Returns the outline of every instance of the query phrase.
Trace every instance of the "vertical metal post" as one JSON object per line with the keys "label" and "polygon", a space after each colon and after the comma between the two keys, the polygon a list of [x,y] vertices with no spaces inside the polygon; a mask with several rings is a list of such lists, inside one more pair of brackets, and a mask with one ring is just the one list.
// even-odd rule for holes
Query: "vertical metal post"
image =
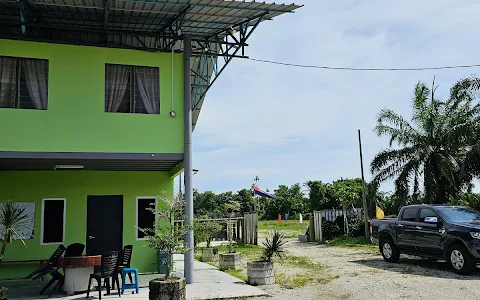
{"label": "vertical metal post", "polygon": [[364,176],[363,163],[362,147],[361,140],[361,133],[359,128],[358,130],[359,149],[360,155],[361,172],[362,180],[362,185],[363,193],[362,191],[363,199],[364,218],[365,232],[365,236],[368,240],[369,236],[369,231],[368,216],[366,200],[366,189]]}
{"label": "vertical metal post", "polygon": [[[193,225],[193,188],[192,179],[193,175],[192,158],[192,112],[191,89],[191,73],[190,69],[191,61],[191,38],[185,35],[184,40],[184,163],[185,205],[185,224]],[[190,250],[185,253],[184,258],[184,274],[187,284],[193,283],[194,277],[194,238],[193,227],[188,232],[185,238],[186,245]]]}

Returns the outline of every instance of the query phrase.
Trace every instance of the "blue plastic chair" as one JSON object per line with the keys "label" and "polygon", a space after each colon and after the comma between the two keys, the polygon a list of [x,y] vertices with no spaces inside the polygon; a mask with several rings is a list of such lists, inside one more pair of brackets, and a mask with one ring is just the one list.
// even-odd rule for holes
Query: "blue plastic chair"
{"label": "blue plastic chair", "polygon": [[[138,269],[136,268],[124,268],[122,274],[122,285],[121,294],[124,294],[125,289],[135,289],[137,295],[138,294],[139,294],[138,275]],[[134,273],[135,281],[134,283],[127,284],[126,282],[126,278],[127,274],[132,274],[130,273]]]}

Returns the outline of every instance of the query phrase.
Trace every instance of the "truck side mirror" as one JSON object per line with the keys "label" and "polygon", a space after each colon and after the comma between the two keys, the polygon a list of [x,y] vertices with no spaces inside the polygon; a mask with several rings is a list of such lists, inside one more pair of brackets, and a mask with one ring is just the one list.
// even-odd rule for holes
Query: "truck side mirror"
{"label": "truck side mirror", "polygon": [[426,217],[424,220],[424,222],[428,223],[437,224],[438,222],[438,218],[436,217]]}

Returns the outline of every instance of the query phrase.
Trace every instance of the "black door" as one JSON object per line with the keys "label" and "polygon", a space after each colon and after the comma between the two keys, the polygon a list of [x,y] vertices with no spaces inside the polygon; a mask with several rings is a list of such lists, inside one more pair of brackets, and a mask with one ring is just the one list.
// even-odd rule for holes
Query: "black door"
{"label": "black door", "polygon": [[86,249],[87,255],[99,255],[111,251],[122,251],[123,215],[123,196],[119,195],[114,196],[87,196],[87,226]]}
{"label": "black door", "polygon": [[421,208],[420,212],[419,221],[416,228],[415,237],[418,243],[418,249],[432,254],[442,254],[441,241],[443,233],[440,229],[437,223],[433,223],[425,222],[426,217],[435,217],[439,219],[437,215],[432,209],[428,208]]}
{"label": "black door", "polygon": [[401,248],[410,249],[414,249],[416,244],[414,235],[417,218],[418,211],[418,207],[412,207],[408,208],[405,208],[397,223],[396,234],[397,232],[397,243]]}

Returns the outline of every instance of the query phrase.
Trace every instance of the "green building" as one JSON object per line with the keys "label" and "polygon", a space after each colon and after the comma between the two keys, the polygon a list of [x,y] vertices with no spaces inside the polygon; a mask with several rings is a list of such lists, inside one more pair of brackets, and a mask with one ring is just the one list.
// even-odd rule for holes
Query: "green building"
{"label": "green building", "polygon": [[[248,38],[261,22],[298,8],[294,5],[267,4],[256,2],[198,0],[194,1],[128,0],[80,1],[58,0],[19,0],[0,3],[0,140],[0,200],[10,199],[23,204],[32,214],[32,228],[27,233],[26,247],[17,240],[8,246],[0,272],[0,278],[24,276],[38,266],[37,260],[48,258],[60,244],[84,243],[88,254],[100,254],[130,244],[134,247],[132,263],[141,272],[155,271],[156,253],[144,246],[144,237],[137,227],[146,227],[153,223],[153,216],[144,209],[154,201],[161,190],[173,195],[173,179],[185,170],[185,195],[187,219],[193,217],[192,155],[191,136],[207,91],[234,57],[244,57]],[[193,281],[193,252],[185,255],[185,274],[188,283]],[[187,237],[187,243],[193,244],[192,231]]]}

